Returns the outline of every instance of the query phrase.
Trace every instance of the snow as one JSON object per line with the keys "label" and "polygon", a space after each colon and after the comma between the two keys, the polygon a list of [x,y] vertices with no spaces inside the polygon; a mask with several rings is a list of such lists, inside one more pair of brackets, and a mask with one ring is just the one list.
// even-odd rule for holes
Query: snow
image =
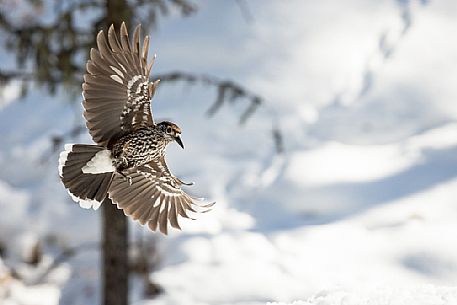
{"label": "snow", "polygon": [[[181,220],[182,231],[173,231],[166,237],[154,234],[131,222],[132,235],[159,239],[160,266],[149,277],[162,286],[166,293],[153,300],[144,299],[137,281],[131,295],[133,304],[231,305],[292,304],[296,305],[409,304],[432,305],[457,304],[457,253],[455,233],[457,229],[457,126],[456,53],[457,5],[455,1],[345,1],[327,0],[316,2],[291,1],[283,2],[247,1],[255,21],[244,21],[236,4],[225,2],[205,1],[197,15],[186,19],[165,19],[158,32],[153,32],[151,53],[159,53],[154,72],[158,74],[176,69],[218,75],[223,79],[233,79],[265,98],[264,103],[247,123],[240,127],[238,120],[246,105],[241,100],[224,106],[213,118],[205,114],[214,99],[214,89],[163,84],[158,87],[153,104],[155,120],[170,119],[182,127],[185,151],[173,144],[167,150],[167,161],[171,171],[184,180],[197,182],[187,191],[218,202],[210,213],[196,215],[196,221]],[[51,99],[38,89],[21,102],[11,100],[0,107],[0,168],[0,245],[5,245],[8,253],[0,257],[0,300],[12,304],[29,304],[21,298],[43,294],[51,304],[95,304],[100,300],[98,251],[81,252],[38,283],[34,282],[60,252],[45,242],[52,236],[66,247],[99,241],[99,212],[79,209],[61,186],[57,169],[58,152],[51,152],[50,137],[66,133],[82,121],[80,105],[63,102],[72,98],[63,91]],[[45,257],[39,267],[30,267],[23,262],[36,242],[45,243]],[[272,128],[278,128],[283,134],[284,154],[276,155],[271,135]],[[4,300],[3,289],[14,289],[2,283],[5,274],[17,291]],[[91,143],[87,133],[68,141],[76,143]],[[12,268],[22,271],[22,280],[9,279]]]}
{"label": "snow", "polygon": [[293,181],[306,185],[316,186],[324,184],[354,182],[372,181],[401,172],[417,162],[417,156],[413,154],[405,154],[401,146],[395,145],[372,145],[368,146],[356,145],[351,145],[335,142],[330,142],[310,151],[298,152],[291,156],[291,165],[286,171],[287,178]]}
{"label": "snow", "polygon": [[18,304],[25,305],[55,305],[59,304],[60,292],[58,288],[54,286],[50,285],[37,285],[30,287],[25,286],[20,283],[13,282],[11,283],[8,291],[8,295],[2,300],[2,304],[7,305],[14,305]]}
{"label": "snow", "polygon": [[[59,304],[60,294],[60,287],[54,283],[40,284],[35,284],[25,283],[17,279],[17,275],[13,276],[8,268],[3,263],[0,259],[0,299],[4,305],[14,305],[18,304],[25,305],[55,305]],[[68,276],[63,280],[66,281]]]}
{"label": "snow", "polygon": [[340,289],[336,289],[332,291],[323,291],[305,301],[296,301],[289,303],[267,303],[267,305],[356,305],[362,304],[385,305],[406,305],[410,304],[421,305],[427,305],[431,304],[440,305],[449,305],[457,303],[457,289],[448,287],[436,287],[428,285],[416,287],[399,287],[395,288],[377,287],[371,290],[353,291]]}
{"label": "snow", "polygon": [[[423,291],[416,287],[430,286],[440,291],[442,285],[446,286],[457,281],[457,251],[454,246],[456,237],[451,233],[455,226],[456,213],[454,193],[457,186],[457,179],[425,192],[394,201],[351,218],[325,225],[303,226],[275,232],[237,231],[187,238],[178,244],[171,244],[166,254],[172,249],[179,260],[173,257],[163,262],[167,267],[154,274],[154,278],[170,289],[170,293],[162,298],[163,304],[218,304],[223,300],[228,304],[237,304],[242,300],[298,300],[304,295],[313,295],[324,288],[328,289],[330,295],[339,287],[357,299],[369,300],[370,290],[375,292],[377,286],[385,287],[384,291],[394,291],[404,286],[411,291],[418,289],[419,295],[431,294],[430,288]],[[374,294],[373,304],[382,304],[382,293]],[[395,294],[391,297],[399,304],[407,295]],[[335,296],[329,296],[328,304],[346,304],[331,300]],[[457,288],[448,289],[455,300]],[[431,301],[422,304],[437,304]],[[200,287],[211,287],[210,291]],[[319,299],[312,299],[311,305]]]}

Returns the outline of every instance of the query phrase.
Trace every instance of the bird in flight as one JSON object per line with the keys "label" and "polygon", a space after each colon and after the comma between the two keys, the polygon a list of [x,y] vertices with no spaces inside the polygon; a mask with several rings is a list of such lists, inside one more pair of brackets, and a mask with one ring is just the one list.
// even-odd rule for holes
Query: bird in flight
{"label": "bird in flight", "polygon": [[108,31],[107,40],[102,30],[97,35],[97,49],[91,48],[83,85],[83,114],[90,134],[97,145],[75,144],[67,144],[59,159],[59,174],[64,185],[73,199],[79,203],[81,207],[98,209],[105,198],[109,198],[127,215],[154,231],[158,229],[166,235],[168,231],[168,222],[173,227],[179,229],[178,216],[189,218],[188,211],[207,212],[214,203],[203,204],[200,199],[191,196],[182,190],[181,185],[189,185],[173,175],[168,168],[165,159],[165,147],[173,141],[184,148],[181,138],[181,129],[170,121],[154,122],[150,104],[159,80],[150,83],[149,76],[155,57],[148,65],[149,36],[145,37],[141,48],[140,43],[140,26],[136,27],[133,36],[133,43],[130,42],[126,25],[122,23],[118,37],[112,24]]}

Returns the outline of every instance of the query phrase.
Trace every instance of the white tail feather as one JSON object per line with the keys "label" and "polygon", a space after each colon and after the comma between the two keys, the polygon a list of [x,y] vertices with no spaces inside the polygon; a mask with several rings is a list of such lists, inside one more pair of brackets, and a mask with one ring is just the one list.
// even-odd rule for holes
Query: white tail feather
{"label": "white tail feather", "polygon": [[96,210],[100,207],[101,203],[101,202],[95,200],[89,199],[82,199],[77,197],[67,190],[72,199],[79,204],[81,208],[86,209],[91,209]]}
{"label": "white tail feather", "polygon": [[62,177],[63,173],[63,168],[67,160],[68,156],[68,155],[72,150],[73,144],[65,144],[65,150],[60,153],[59,158],[59,164],[58,168],[59,172],[59,176]]}
{"label": "white tail feather", "polygon": [[97,152],[93,158],[89,161],[87,163],[83,168],[82,166],[82,172],[86,174],[97,174],[109,172],[114,172],[115,168],[112,163],[113,160],[111,156],[111,152],[108,150],[104,150]]}

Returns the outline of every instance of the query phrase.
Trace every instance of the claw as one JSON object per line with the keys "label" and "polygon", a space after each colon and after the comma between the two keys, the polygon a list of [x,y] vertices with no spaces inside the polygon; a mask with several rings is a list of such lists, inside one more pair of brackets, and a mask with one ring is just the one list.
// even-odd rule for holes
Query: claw
{"label": "claw", "polygon": [[127,176],[121,171],[119,171],[120,175],[122,175],[128,182],[130,186],[132,185],[133,181],[132,182],[132,177],[128,176]]}
{"label": "claw", "polygon": [[204,205],[203,205],[200,207],[206,208],[210,208],[214,206],[216,202],[214,200],[214,202]]}
{"label": "claw", "polygon": [[185,186],[190,186],[194,185],[194,182],[191,182],[187,183],[178,178],[176,178],[180,184],[187,185]]}

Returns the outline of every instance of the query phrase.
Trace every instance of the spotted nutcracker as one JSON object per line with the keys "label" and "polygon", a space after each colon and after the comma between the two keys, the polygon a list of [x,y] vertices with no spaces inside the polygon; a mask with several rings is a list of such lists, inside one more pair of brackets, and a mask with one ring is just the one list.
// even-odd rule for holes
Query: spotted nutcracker
{"label": "spotted nutcracker", "polygon": [[143,224],[147,224],[152,231],[159,228],[162,233],[167,234],[168,222],[175,228],[181,229],[177,221],[178,215],[189,219],[188,211],[196,212],[195,206],[199,207],[198,211],[207,211],[214,203],[204,205],[181,189],[181,185],[191,185],[172,175],[165,161],[165,148],[171,142],[175,141],[184,149],[180,136],[182,131],[176,124],[166,121],[155,123],[151,112],[150,101],[160,80],[149,82],[149,75],[155,58],[147,65],[149,37],[145,37],[141,49],[140,44],[140,25],[135,28],[132,45],[130,43],[126,26],[122,22],[119,39],[112,25],[108,30],[107,41],[102,30],[97,35],[97,49],[92,48],[86,67],[87,72],[84,76],[83,91],[84,118],[90,134],[97,145],[67,144],[59,159],[59,174],[64,185],[73,199],[79,203],[81,207],[97,209],[105,198],[109,197],[124,213]]}

